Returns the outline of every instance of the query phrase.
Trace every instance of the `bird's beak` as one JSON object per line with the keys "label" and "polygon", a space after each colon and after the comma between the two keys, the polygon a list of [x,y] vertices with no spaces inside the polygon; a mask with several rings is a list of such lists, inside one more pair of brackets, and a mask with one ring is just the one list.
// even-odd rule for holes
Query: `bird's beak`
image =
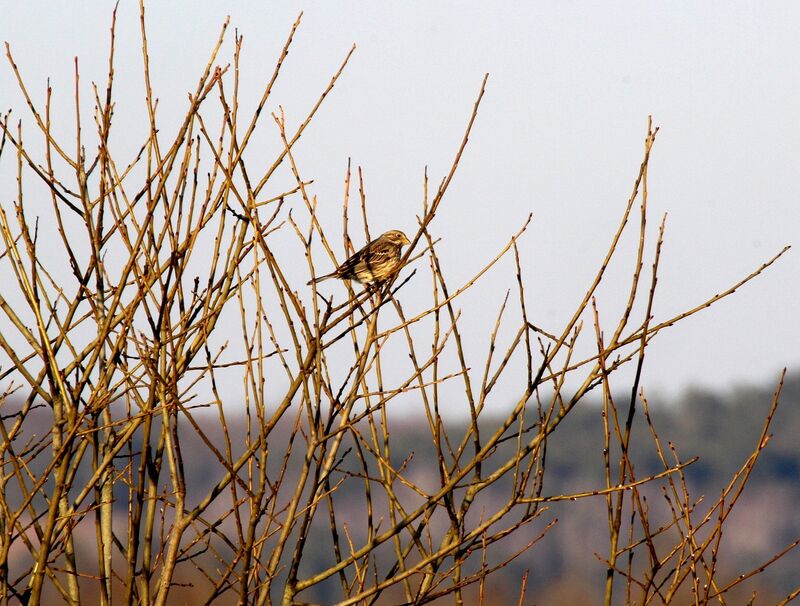
{"label": "bird's beak", "polygon": [[404,234],[403,237],[402,244],[405,245],[409,245],[410,243],[410,242],[406,236]]}

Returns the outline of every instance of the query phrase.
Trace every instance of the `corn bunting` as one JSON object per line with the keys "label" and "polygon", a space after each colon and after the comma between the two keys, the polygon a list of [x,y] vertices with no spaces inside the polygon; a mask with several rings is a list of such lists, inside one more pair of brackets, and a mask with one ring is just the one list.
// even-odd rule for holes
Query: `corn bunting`
{"label": "corn bunting", "polygon": [[404,232],[397,230],[391,230],[371,241],[339,266],[334,272],[316,278],[307,284],[333,278],[344,280],[353,280],[369,286],[382,282],[393,276],[401,267],[401,248],[410,243]]}

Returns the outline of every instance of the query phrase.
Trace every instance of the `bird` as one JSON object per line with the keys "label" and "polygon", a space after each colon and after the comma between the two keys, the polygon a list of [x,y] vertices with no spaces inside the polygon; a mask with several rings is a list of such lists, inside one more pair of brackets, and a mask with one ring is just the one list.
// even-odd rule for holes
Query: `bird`
{"label": "bird", "polygon": [[411,243],[403,232],[398,230],[390,230],[371,241],[345,261],[333,272],[310,280],[306,285],[333,278],[344,280],[353,280],[370,287],[382,282],[392,277],[401,268],[402,247]]}

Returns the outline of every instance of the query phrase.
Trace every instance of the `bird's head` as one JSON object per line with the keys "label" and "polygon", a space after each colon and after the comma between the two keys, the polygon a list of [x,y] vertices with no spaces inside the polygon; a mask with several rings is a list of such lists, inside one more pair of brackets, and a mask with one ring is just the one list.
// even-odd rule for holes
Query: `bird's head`
{"label": "bird's head", "polygon": [[392,230],[383,234],[382,238],[396,245],[401,246],[410,244],[409,240],[403,232],[398,230]]}

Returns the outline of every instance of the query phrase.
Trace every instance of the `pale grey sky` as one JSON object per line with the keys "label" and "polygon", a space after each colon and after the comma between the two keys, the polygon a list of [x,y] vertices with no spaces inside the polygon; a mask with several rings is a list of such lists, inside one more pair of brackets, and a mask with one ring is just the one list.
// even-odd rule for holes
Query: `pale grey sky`
{"label": "pale grey sky", "polygon": [[[420,207],[422,172],[426,164],[434,183],[447,171],[484,73],[490,72],[488,88],[469,147],[433,230],[443,237],[440,253],[453,283],[459,283],[496,252],[532,211],[535,219],[521,246],[533,322],[554,331],[570,315],[597,268],[629,194],[641,157],[648,113],[661,128],[650,167],[650,233],[654,234],[663,212],[669,213],[655,313],[657,321],[697,304],[745,276],[787,244],[800,245],[798,161],[800,89],[800,4],[793,2],[397,2],[149,2],[148,19],[154,88],[158,91],[160,123],[181,112],[226,15],[244,37],[241,98],[254,104],[296,15],[306,12],[269,111],[284,104],[290,124],[302,118],[354,42],[358,45],[354,58],[297,151],[331,231],[339,228],[343,175],[348,157],[364,169],[374,232],[396,227],[413,232]],[[793,249],[770,271],[718,306],[668,331],[654,341],[645,366],[644,387],[671,394],[691,384],[715,387],[776,380],[780,367],[799,368],[800,256]],[[27,2],[4,3],[0,32],[40,100],[48,75],[66,112],[71,101],[72,56],[79,56],[83,81],[104,82],[111,2]],[[119,11],[117,123],[143,124],[137,3],[122,0]],[[485,285],[462,303],[472,345],[481,350],[506,288],[513,285],[513,267],[508,263],[486,277]],[[598,301],[609,320],[626,292],[633,257],[621,257]],[[8,66],[0,67],[0,106],[30,122]],[[2,184],[3,205],[14,195]],[[138,146],[120,134],[120,145]],[[632,256],[635,238],[624,242]]]}

